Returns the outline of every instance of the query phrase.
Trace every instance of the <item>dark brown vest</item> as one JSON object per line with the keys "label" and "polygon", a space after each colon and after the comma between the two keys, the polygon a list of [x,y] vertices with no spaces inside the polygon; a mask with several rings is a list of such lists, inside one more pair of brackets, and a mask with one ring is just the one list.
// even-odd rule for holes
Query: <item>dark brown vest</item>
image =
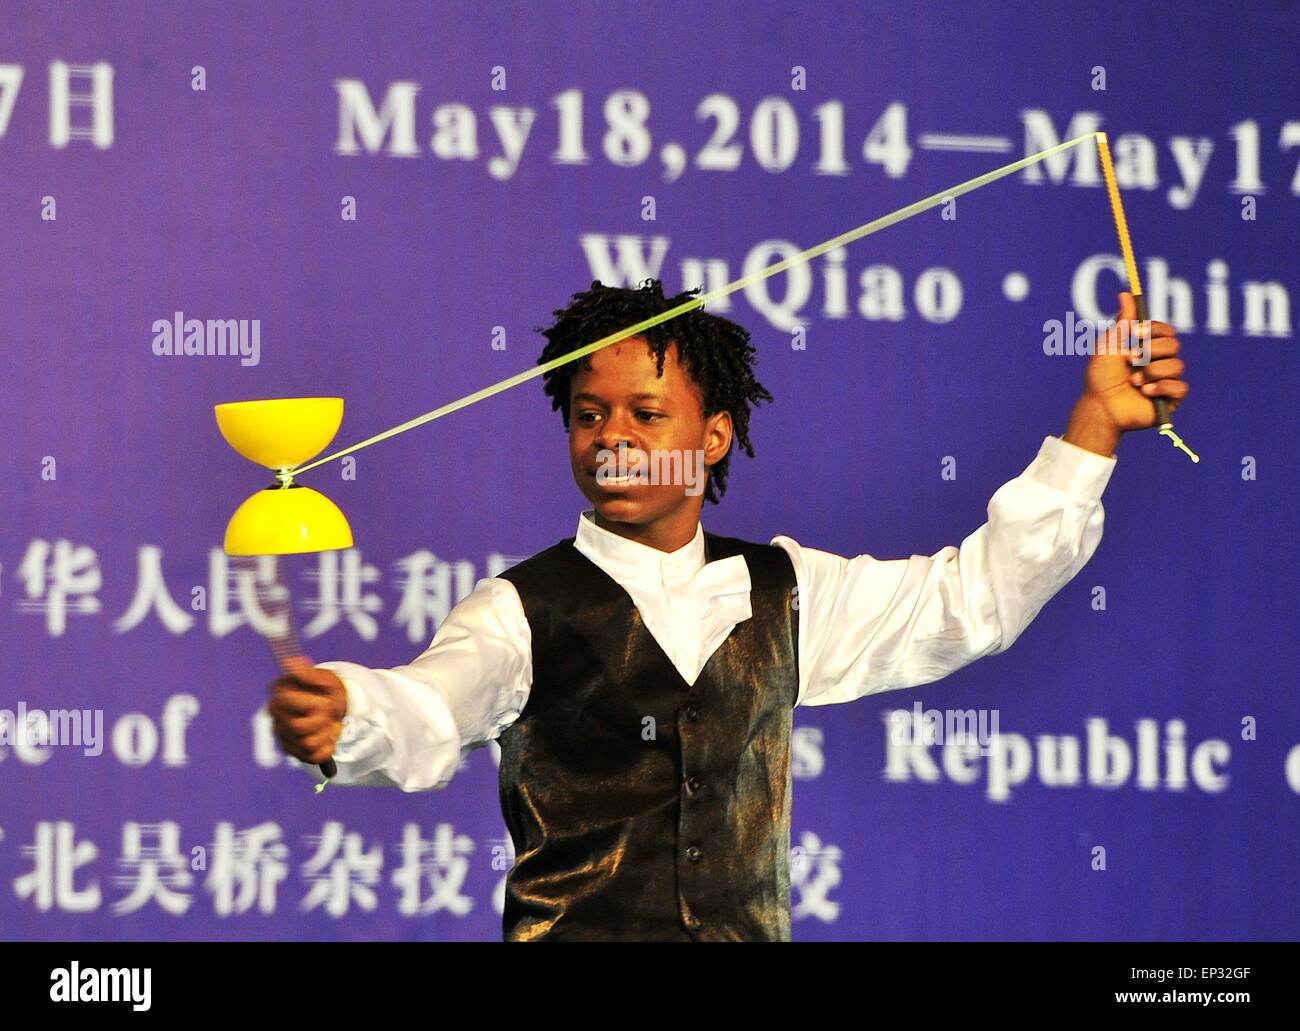
{"label": "dark brown vest", "polygon": [[517,857],[506,883],[503,923],[505,940],[790,940],[790,730],[798,683],[796,581],[789,557],[781,548],[705,534],[706,562],[743,554],[751,579],[751,618],[736,625],[705,665],[694,685],[688,685],[646,628],[629,594],[567,539],[500,574],[518,590],[532,635],[533,683],[525,709],[501,735],[500,798]]}

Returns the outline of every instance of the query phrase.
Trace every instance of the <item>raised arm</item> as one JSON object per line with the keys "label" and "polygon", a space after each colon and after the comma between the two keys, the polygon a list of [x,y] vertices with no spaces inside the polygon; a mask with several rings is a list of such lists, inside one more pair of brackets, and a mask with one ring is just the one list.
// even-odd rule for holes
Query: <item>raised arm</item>
{"label": "raised arm", "polygon": [[1152,397],[1163,396],[1173,412],[1188,393],[1174,327],[1162,322],[1137,323],[1133,297],[1124,291],[1117,323],[1105,336],[1085,369],[1085,384],[1062,438],[1048,437],[1025,472],[1002,486],[989,501],[987,522],[962,542],[931,555],[882,562],[867,554],[849,558],[802,547],[786,536],[773,539],[791,555],[800,589],[800,704],[817,705],[848,701],[871,693],[921,685],[940,679],[976,659],[1009,648],[1047,601],[1086,564],[1100,541],[1104,517],[1100,498],[1116,463],[1113,454],[1123,433],[1152,426],[1156,418]]}
{"label": "raised arm", "polygon": [[1099,543],[1104,518],[1100,498],[1116,462],[1048,436],[1026,471],[997,490],[988,504],[988,521],[957,546],[947,546],[933,555],[883,561],[866,554],[848,558],[801,546],[786,536],[772,540],[791,555],[800,589],[800,704],[819,705],[849,701],[872,693],[921,685],[942,678],[974,660],[1007,649],[1049,599],[1085,565]]}

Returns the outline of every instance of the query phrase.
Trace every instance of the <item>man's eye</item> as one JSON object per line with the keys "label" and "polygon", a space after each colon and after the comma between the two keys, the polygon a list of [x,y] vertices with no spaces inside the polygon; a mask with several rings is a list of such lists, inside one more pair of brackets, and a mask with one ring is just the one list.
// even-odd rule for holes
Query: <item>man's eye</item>
{"label": "man's eye", "polygon": [[578,413],[577,420],[584,423],[589,422],[590,419],[594,419],[598,414],[598,413],[588,411],[588,412]]}
{"label": "man's eye", "polygon": [[661,413],[657,413],[646,411],[641,411],[637,414],[647,417],[652,420],[656,420],[666,417]]}

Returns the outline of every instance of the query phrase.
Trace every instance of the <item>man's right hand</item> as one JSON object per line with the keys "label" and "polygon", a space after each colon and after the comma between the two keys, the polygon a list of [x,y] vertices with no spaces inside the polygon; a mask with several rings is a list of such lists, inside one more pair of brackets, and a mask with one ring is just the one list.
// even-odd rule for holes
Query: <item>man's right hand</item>
{"label": "man's right hand", "polygon": [[275,732],[285,752],[303,761],[318,765],[333,756],[335,745],[342,732],[342,722],[347,706],[346,688],[342,680],[330,670],[305,666],[301,669],[278,678],[270,684],[271,699],[268,706]]}

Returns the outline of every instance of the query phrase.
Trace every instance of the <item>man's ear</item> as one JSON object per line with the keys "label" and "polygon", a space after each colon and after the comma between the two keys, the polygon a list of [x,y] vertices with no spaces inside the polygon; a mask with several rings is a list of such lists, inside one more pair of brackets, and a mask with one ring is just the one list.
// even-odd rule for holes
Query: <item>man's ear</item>
{"label": "man's ear", "polygon": [[730,413],[722,410],[706,420],[706,442],[704,450],[706,464],[711,466],[726,457],[730,449],[734,432],[734,428]]}

